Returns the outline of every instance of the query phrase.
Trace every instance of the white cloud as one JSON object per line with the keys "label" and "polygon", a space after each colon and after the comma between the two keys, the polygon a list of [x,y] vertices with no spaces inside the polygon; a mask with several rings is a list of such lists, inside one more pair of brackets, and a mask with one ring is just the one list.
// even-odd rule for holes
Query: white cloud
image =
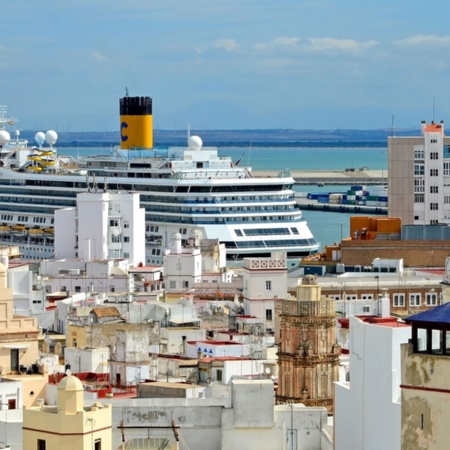
{"label": "white cloud", "polygon": [[281,47],[290,48],[298,47],[300,43],[300,38],[294,37],[282,36],[284,37],[279,37],[274,39],[274,40],[269,43],[261,43],[255,44],[254,48],[257,50],[263,50],[276,47],[279,48]]}
{"label": "white cloud", "polygon": [[351,39],[322,38],[321,38],[312,38],[308,40],[310,44],[308,49],[314,51],[330,51],[337,50],[343,52],[359,52],[359,51],[377,46],[379,44],[376,40],[371,40],[363,42],[359,42],[355,40]]}
{"label": "white cloud", "polygon": [[269,43],[259,43],[254,46],[255,49],[260,51],[267,50],[274,50],[278,51],[281,49],[289,50],[291,49],[313,51],[319,52],[328,51],[350,52],[354,53],[380,45],[376,40],[370,40],[361,42],[351,39],[323,38],[308,38],[305,44],[301,45],[301,39],[297,37],[289,37],[285,36],[276,38]]}
{"label": "white cloud", "polygon": [[107,61],[108,58],[103,54],[97,51],[92,51],[91,53],[91,57],[94,61],[99,62],[103,62]]}
{"label": "white cloud", "polygon": [[401,40],[394,41],[394,45],[401,47],[411,47],[424,45],[431,46],[450,46],[450,36],[446,36],[426,35],[421,34],[414,36]]}
{"label": "white cloud", "polygon": [[233,51],[239,48],[239,44],[233,39],[221,39],[214,42],[213,45],[214,48],[219,48],[223,49],[228,52]]}

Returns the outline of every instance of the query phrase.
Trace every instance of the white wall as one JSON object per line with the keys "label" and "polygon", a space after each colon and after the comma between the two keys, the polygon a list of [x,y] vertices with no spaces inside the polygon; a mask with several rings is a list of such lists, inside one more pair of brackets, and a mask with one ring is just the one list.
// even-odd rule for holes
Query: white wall
{"label": "white wall", "polygon": [[70,364],[70,368],[73,373],[84,372],[109,373],[109,368],[108,364],[109,356],[109,347],[90,349],[85,349],[73,347],[66,347],[64,351],[64,358],[65,364]]}
{"label": "white wall", "polygon": [[400,344],[408,341],[411,336],[411,327],[393,327],[366,323],[355,317],[350,317],[350,382],[336,383],[335,388],[335,414],[334,418],[335,434],[335,450],[361,449],[370,450],[389,450],[400,449],[401,427],[400,382],[401,361],[400,356]]}

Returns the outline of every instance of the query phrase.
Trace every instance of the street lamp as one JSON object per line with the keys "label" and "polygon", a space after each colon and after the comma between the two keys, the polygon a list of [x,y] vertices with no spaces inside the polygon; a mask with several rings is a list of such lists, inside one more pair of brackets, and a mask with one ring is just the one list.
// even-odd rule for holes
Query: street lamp
{"label": "street lamp", "polygon": [[377,276],[379,275],[375,276],[375,278],[377,281],[377,300],[379,300],[379,276]]}

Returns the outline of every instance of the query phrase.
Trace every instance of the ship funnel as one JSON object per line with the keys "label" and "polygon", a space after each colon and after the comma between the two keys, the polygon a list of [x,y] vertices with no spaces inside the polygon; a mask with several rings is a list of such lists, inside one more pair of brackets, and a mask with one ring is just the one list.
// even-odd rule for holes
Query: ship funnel
{"label": "ship funnel", "polygon": [[152,101],[151,97],[129,97],[127,96],[120,99],[120,149],[149,149],[153,148]]}

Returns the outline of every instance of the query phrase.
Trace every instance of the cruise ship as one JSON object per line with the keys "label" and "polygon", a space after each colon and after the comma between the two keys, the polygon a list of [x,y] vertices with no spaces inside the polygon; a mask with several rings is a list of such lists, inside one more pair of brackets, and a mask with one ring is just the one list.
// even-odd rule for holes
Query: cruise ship
{"label": "cruise ship", "polygon": [[32,146],[15,131],[13,139],[7,129],[11,122],[4,109],[0,109],[0,245],[18,246],[24,257],[32,259],[45,259],[54,257],[54,211],[59,208],[76,207],[76,193],[93,190],[140,192],[141,206],[145,208],[146,222],[146,264],[162,264],[165,246],[175,233],[180,233],[184,242],[193,234],[200,231],[203,238],[220,240],[227,248],[227,262],[230,267],[241,265],[243,258],[269,256],[273,252],[285,252],[290,265],[296,265],[301,258],[317,252],[320,248],[295,202],[293,187],[294,181],[288,170],[281,172],[275,177],[256,177],[250,167],[241,166],[227,157],[220,157],[216,147],[204,147],[200,136],[188,136],[187,147],[153,148],[152,121],[152,99],[148,97],[127,97],[120,98],[120,144],[111,155],[104,155],[75,158],[58,154],[55,146],[57,135],[54,131],[38,132],[35,137],[37,146]]}

